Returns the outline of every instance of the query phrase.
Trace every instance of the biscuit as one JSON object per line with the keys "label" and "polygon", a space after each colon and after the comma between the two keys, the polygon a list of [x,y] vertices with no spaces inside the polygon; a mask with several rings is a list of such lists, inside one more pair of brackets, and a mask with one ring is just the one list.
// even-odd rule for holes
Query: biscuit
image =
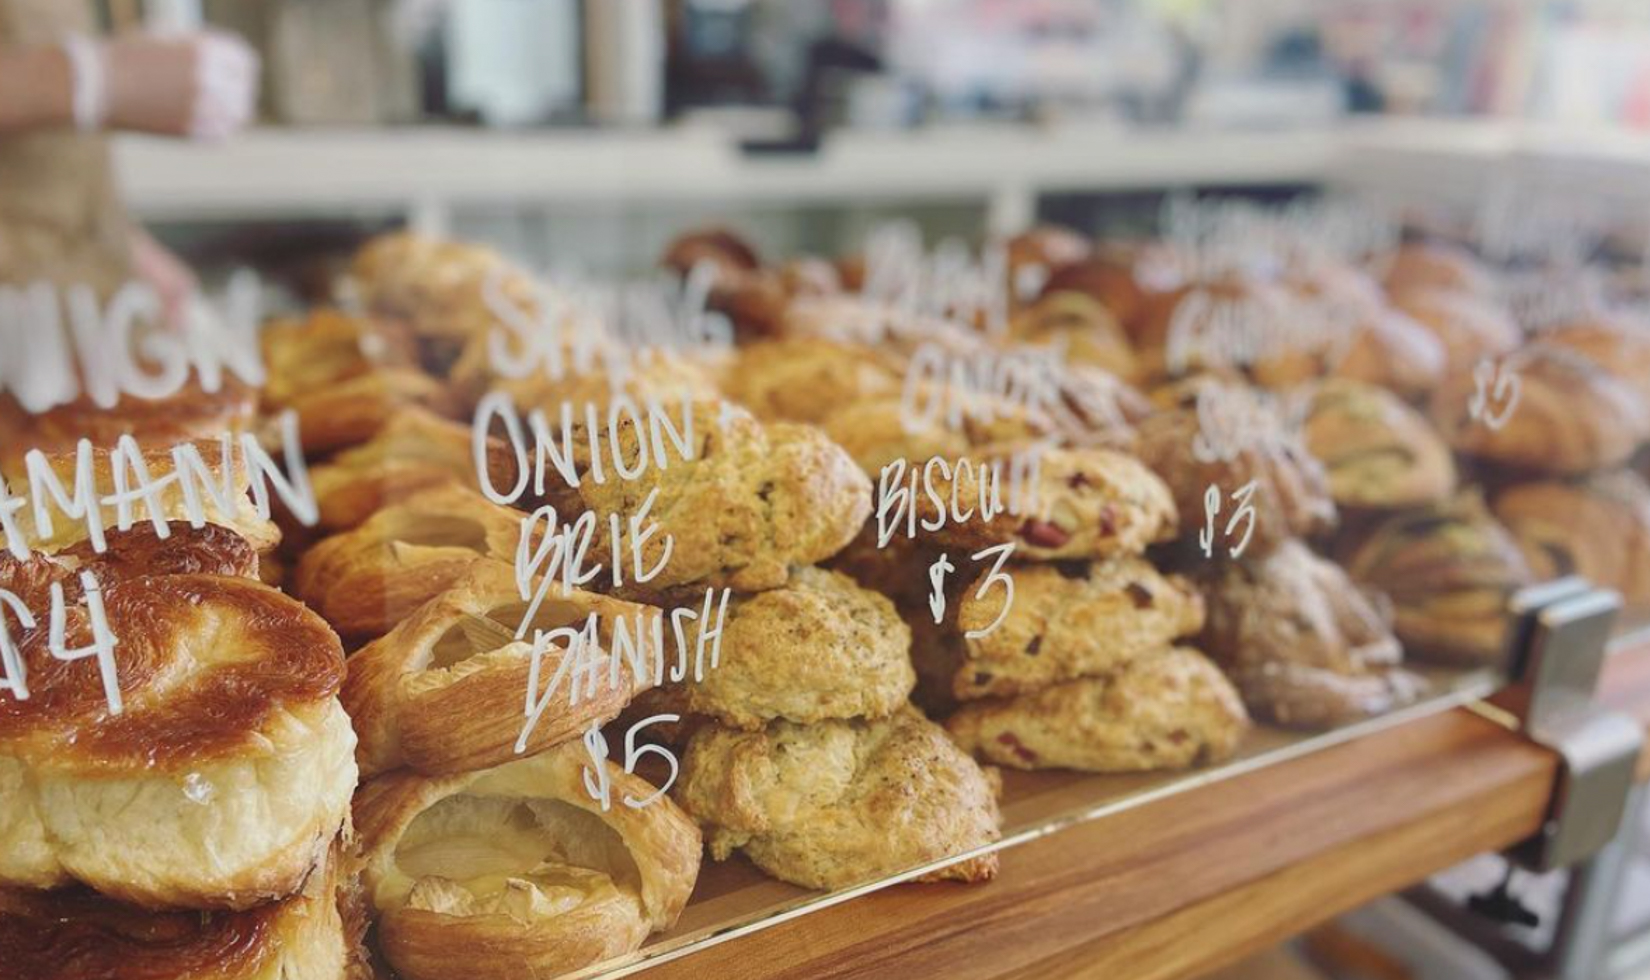
{"label": "biscuit", "polygon": [[[673,795],[706,830],[712,857],[723,861],[737,848],[771,876],[808,888],[839,890],[989,845],[1000,838],[1000,822],[993,779],[951,741],[945,731],[908,707],[882,720],[826,721],[809,726],[778,722],[757,733],[710,726],[699,729],[690,740]],[[995,876],[996,856],[990,853],[934,871],[933,877],[978,881]]]}
{"label": "biscuit", "polygon": [[1072,769],[1091,772],[1135,772],[1183,768],[1221,762],[1233,756],[1249,724],[1239,693],[1215,665],[1194,649],[1174,646],[1129,660],[1111,674],[1066,681],[1007,699],[996,698],[967,703],[945,723],[960,746],[989,762],[1017,769]]}

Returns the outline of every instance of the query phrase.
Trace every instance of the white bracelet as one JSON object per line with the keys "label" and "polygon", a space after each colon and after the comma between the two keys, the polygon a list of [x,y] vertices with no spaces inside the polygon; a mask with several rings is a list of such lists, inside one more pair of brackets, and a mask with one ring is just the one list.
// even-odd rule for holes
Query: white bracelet
{"label": "white bracelet", "polygon": [[83,35],[71,34],[63,38],[60,45],[70,65],[72,90],[71,101],[73,122],[76,128],[84,132],[95,131],[103,126],[107,110],[106,74],[101,46]]}

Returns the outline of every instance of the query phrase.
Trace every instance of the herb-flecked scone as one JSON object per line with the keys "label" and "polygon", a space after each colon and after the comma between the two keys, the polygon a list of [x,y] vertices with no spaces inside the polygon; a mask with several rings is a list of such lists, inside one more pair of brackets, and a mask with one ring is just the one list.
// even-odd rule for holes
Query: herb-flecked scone
{"label": "herb-flecked scone", "polygon": [[896,358],[871,346],[817,337],[797,337],[762,341],[742,347],[726,369],[722,385],[724,393],[761,419],[817,423],[846,405],[900,394],[902,369]]}
{"label": "herb-flecked scone", "polygon": [[1307,451],[1326,468],[1331,496],[1339,506],[1357,508],[1403,508],[1435,502],[1448,497],[1455,488],[1456,472],[1452,454],[1423,415],[1388,390],[1358,381],[1334,379],[1314,385],[1297,395],[1306,402],[1302,437]]}
{"label": "herb-flecked scone", "polygon": [[803,723],[860,717],[883,718],[906,703],[916,679],[910,660],[910,631],[886,597],[861,587],[843,573],[808,567],[794,571],[787,586],[732,600],[723,626],[719,665],[684,687],[689,709],[733,727],[755,731],[774,719]]}
{"label": "herb-flecked scone", "polygon": [[[996,778],[955,745],[945,731],[908,706],[881,720],[825,721],[803,726],[779,721],[756,733],[709,725],[695,732],[683,757],[681,777],[672,791],[680,805],[705,828],[712,856],[721,861],[739,849],[771,876],[808,888],[833,889],[851,886],[990,844],[1001,837]],[[980,881],[994,876],[997,864],[994,852],[938,869],[932,878]]]}
{"label": "herb-flecked scone", "polygon": [[1265,557],[1205,564],[1203,583],[1207,609],[1206,625],[1198,643],[1232,677],[1252,713],[1287,727],[1323,728],[1382,713],[1415,701],[1425,691],[1425,681],[1401,668],[1401,648],[1381,610],[1353,584],[1340,567],[1316,555],[1300,541],[1289,541]]}
{"label": "herb-flecked scone", "polygon": [[1227,677],[1201,653],[1187,647],[1171,647],[1134,658],[1111,673],[1067,681],[1009,698],[994,698],[966,703],[945,722],[948,729],[962,747],[986,761],[1017,769],[1070,769],[1093,772],[1134,772],[1182,768],[1224,761],[1235,752],[1249,724],[1243,702]]}
{"label": "herb-flecked scone", "polygon": [[1496,494],[1490,503],[1495,515],[1506,525],[1539,581],[1576,573],[1593,583],[1617,590],[1630,605],[1650,604],[1650,488],[1636,472],[1618,469],[1571,481],[1549,480],[1513,485]]}
{"label": "herb-flecked scone", "polygon": [[[619,417],[616,440],[602,439],[602,460],[608,471],[601,483],[594,478],[585,423],[577,420],[570,428],[571,468],[577,479],[570,483],[554,468],[547,468],[547,499],[565,516],[588,510],[597,516],[599,550],[606,550],[610,514],[626,521],[646,513],[642,528],[657,521],[655,533],[639,539],[639,568],[660,570],[649,581],[628,583],[638,595],[661,594],[690,587],[726,587],[743,593],[784,586],[793,568],[818,563],[845,547],[860,529],[871,510],[871,482],[844,451],[812,427],[791,423],[762,424],[731,402],[718,401],[664,408],[686,448],[679,452],[673,436],[639,427],[634,417]],[[640,471],[632,480],[616,477],[610,449],[626,468]],[[645,451],[648,465],[637,467]]]}
{"label": "herb-flecked scone", "polygon": [[1388,516],[1340,550],[1341,562],[1354,581],[1380,589],[1393,604],[1395,630],[1408,653],[1419,658],[1461,665],[1497,664],[1506,653],[1509,600],[1517,590],[1536,581],[1512,536],[1491,514],[1476,492],[1465,492],[1448,501]]}
{"label": "herb-flecked scone", "polygon": [[[1182,576],[1165,576],[1142,558],[1129,556],[1102,562],[1065,562],[1054,564],[1018,564],[1004,569],[1013,579],[1013,598],[1005,614],[1006,589],[992,585],[987,571],[964,588],[951,629],[959,635],[964,654],[953,679],[954,694],[961,699],[1015,695],[1079,677],[1122,669],[1138,657],[1160,650],[1177,638],[1197,634],[1204,622],[1202,597]],[[987,631],[981,637],[967,638],[967,633]]]}

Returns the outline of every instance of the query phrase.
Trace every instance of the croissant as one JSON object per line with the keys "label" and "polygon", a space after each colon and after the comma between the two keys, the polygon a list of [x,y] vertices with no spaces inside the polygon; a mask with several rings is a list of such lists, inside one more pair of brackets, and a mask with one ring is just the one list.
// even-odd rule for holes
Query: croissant
{"label": "croissant", "polygon": [[[206,481],[197,481],[200,516],[205,523],[222,526],[235,532],[262,554],[275,549],[282,535],[272,520],[259,515],[250,496],[251,478],[241,453],[230,452],[230,472],[225,474],[221,442],[193,443],[206,469]],[[66,518],[54,503],[48,507],[52,519],[49,533],[36,524],[33,506],[20,510],[15,517],[23,536],[33,549],[52,553],[89,538],[86,520]],[[147,502],[132,505],[133,522],[148,523],[153,515],[166,522],[190,519],[186,493],[178,480],[157,489]],[[91,455],[91,479],[100,499],[115,492],[112,452],[95,448]],[[152,483],[158,483],[178,470],[171,449],[145,448],[140,455]],[[72,452],[47,456],[47,463],[66,489],[75,487],[77,455]],[[23,469],[7,469],[3,475],[16,494],[25,493],[31,482]],[[101,502],[102,527],[118,528],[120,516],[117,507]],[[228,514],[216,502],[217,491],[227,483],[237,508]]]}
{"label": "croissant", "polygon": [[1574,350],[1538,342],[1497,359],[1492,372],[1481,369],[1448,378],[1436,393],[1431,408],[1434,423],[1457,451],[1505,466],[1556,474],[1576,474],[1622,464],[1650,432],[1650,412],[1631,386],[1609,374]]}
{"label": "croissant", "polygon": [[37,414],[26,411],[8,394],[0,392],[0,467],[19,468],[24,454],[33,448],[50,455],[72,452],[82,438],[101,449],[112,449],[121,435],[131,435],[147,448],[160,448],[195,440],[215,440],[223,434],[236,434],[247,429],[253,421],[258,392],[231,373],[226,373],[216,391],[206,391],[193,375],[173,394],[155,399],[124,395],[110,408],[101,407],[87,397]]}
{"label": "croissant", "polygon": [[[573,670],[553,693],[524,750],[540,752],[618,714],[638,689],[650,686],[663,670],[665,651],[655,633],[660,610],[577,590],[551,587],[518,641],[516,635],[530,603],[520,595],[511,566],[482,561],[471,567],[464,581],[421,607],[387,634],[352,655],[341,699],[360,736],[357,758],[365,778],[402,766],[437,775],[475,770],[510,761],[525,724],[523,695],[528,691],[533,631],[583,627],[588,617],[597,616],[597,647],[583,650],[579,662],[600,657],[601,676],[588,683],[582,670]],[[562,642],[544,659],[540,684],[548,685],[568,647]],[[616,629],[629,637],[624,651],[608,661]],[[634,671],[631,652],[639,656],[643,669]],[[576,684],[581,692],[576,700],[569,693]]]}
{"label": "croissant", "polygon": [[363,884],[378,915],[378,942],[388,963],[406,980],[511,980],[559,975],[635,951],[649,934],[667,929],[676,921],[696,882],[701,853],[700,832],[678,808],[644,781],[607,762],[605,779],[611,788],[611,805],[604,810],[585,787],[592,770],[585,745],[576,741],[542,754],[480,772],[437,778],[395,772],[365,784],[358,795],[354,811],[363,853]]}
{"label": "croissant", "polygon": [[301,890],[287,898],[244,911],[145,911],[81,890],[34,892],[0,889],[0,957],[11,980],[152,980],[163,977],[175,980],[336,980],[363,968],[365,954],[360,945],[359,925],[350,921],[348,888],[337,868],[341,860],[335,849],[306,879]]}
{"label": "croissant", "polygon": [[[294,893],[341,829],[355,784],[354,735],[336,696],[343,678],[343,654],[337,638],[321,619],[283,594],[253,581],[210,574],[119,579],[102,586],[102,603],[117,644],[114,660],[123,710],[112,714],[96,660],[61,661],[48,652],[48,629],[29,630],[18,644],[30,691],[28,700],[0,697],[0,783],[8,804],[0,810],[0,884],[46,889],[80,881],[111,897],[150,908],[245,908]],[[83,606],[70,611],[67,637],[72,649],[90,644],[92,626]]]}
{"label": "croissant", "polygon": [[418,366],[418,352],[414,338],[404,324],[395,321],[348,314],[336,309],[323,308],[311,311],[302,317],[277,319],[264,326],[259,338],[268,378],[261,393],[265,409],[289,407],[301,397],[381,369],[412,369]]}
{"label": "croissant", "polygon": [[1495,495],[1491,504],[1496,516],[1506,524],[1539,581],[1575,573],[1598,585],[1618,590],[1631,607],[1650,605],[1650,488],[1640,476],[1626,469],[1595,474],[1578,481],[1544,481],[1514,485]]}
{"label": "croissant", "polygon": [[460,415],[458,400],[442,382],[416,369],[384,369],[361,374],[295,398],[288,407],[297,414],[300,443],[307,454],[324,454],[365,442],[393,420],[408,412],[424,410],[442,416]]}
{"label": "croissant", "polygon": [[380,511],[354,529],[324,539],[305,552],[295,569],[294,592],[346,637],[364,638],[381,636],[419,606],[465,579],[479,560],[514,561],[525,514],[492,504],[478,493],[450,484],[429,488]]}
{"label": "croissant", "polygon": [[[311,471],[311,483],[317,502],[320,528],[328,532],[354,528],[388,504],[440,485],[455,485],[473,489],[479,488],[470,427],[420,409],[409,407],[394,414],[367,442],[342,451]],[[496,488],[512,488],[516,481],[516,461],[502,440],[490,436],[486,443],[490,479]]]}

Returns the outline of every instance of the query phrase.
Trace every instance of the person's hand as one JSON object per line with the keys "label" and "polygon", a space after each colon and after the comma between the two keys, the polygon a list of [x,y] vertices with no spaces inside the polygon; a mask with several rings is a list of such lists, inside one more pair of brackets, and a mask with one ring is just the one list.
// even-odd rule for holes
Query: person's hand
{"label": "person's hand", "polygon": [[107,125],[112,128],[204,139],[223,139],[243,127],[252,118],[258,85],[259,60],[255,52],[239,37],[219,31],[160,36],[142,35],[110,40],[101,49],[105,70]]}
{"label": "person's hand", "polygon": [[132,272],[137,278],[154,289],[160,302],[164,325],[170,329],[181,329],[192,296],[198,288],[198,279],[185,263],[139,227],[132,231],[130,240]]}

